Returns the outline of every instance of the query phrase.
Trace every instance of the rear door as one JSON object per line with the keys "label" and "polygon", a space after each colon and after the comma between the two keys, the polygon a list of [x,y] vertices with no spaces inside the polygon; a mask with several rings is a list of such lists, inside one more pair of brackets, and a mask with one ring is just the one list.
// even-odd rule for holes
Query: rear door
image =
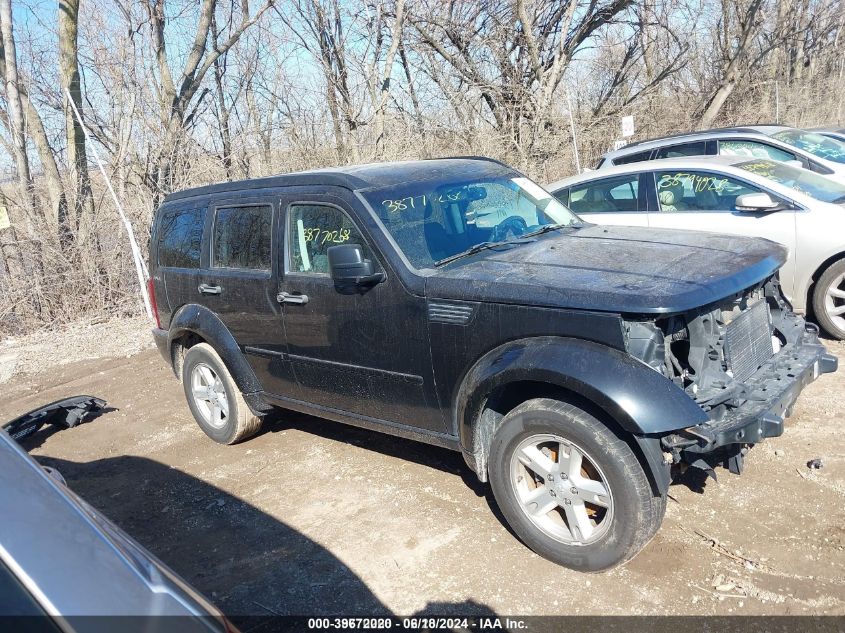
{"label": "rear door", "polygon": [[197,303],[204,305],[217,315],[232,334],[266,391],[277,393],[293,393],[296,387],[291,366],[285,355],[286,343],[282,311],[276,297],[284,244],[278,226],[278,208],[271,196],[248,196],[215,199],[209,207],[206,229],[208,237],[207,262],[193,291]]}
{"label": "rear door", "polygon": [[[194,301],[201,273],[203,249],[203,228],[205,224],[208,200],[189,200],[171,203],[159,211],[155,228],[152,238],[156,260],[153,264],[155,286],[159,299],[158,303],[159,315],[163,327],[168,327],[172,313],[182,305]],[[167,301],[161,301],[162,294]]]}
{"label": "rear door", "polygon": [[761,237],[781,243],[789,248],[789,259],[782,269],[780,277],[783,288],[788,297],[793,296],[796,242],[796,210],[790,209],[765,213],[753,213],[737,211],[735,207],[736,198],[743,194],[766,192],[774,199],[791,204],[770,191],[766,191],[751,183],[720,173],[701,170],[656,170],[648,182],[649,196],[649,225],[653,227],[706,231],[752,237]]}
{"label": "rear door", "polygon": [[637,226],[648,226],[648,218],[646,202],[640,186],[641,173],[633,173],[593,180],[573,185],[568,188],[555,192],[556,197],[573,211],[588,222],[599,224]]}

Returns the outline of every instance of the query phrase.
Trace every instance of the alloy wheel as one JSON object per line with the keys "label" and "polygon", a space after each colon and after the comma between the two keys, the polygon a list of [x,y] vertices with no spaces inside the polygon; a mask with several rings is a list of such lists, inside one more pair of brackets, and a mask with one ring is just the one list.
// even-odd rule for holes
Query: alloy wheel
{"label": "alloy wheel", "polygon": [[597,462],[583,449],[565,438],[551,434],[539,434],[528,437],[519,444],[511,459],[511,483],[521,510],[533,524],[551,538],[570,545],[585,545],[601,539],[609,530],[613,517],[613,498],[607,480]]}
{"label": "alloy wheel", "polygon": [[824,302],[825,311],[830,319],[840,330],[845,331],[845,272],[832,280],[826,290]]}
{"label": "alloy wheel", "polygon": [[198,363],[191,372],[191,391],[196,407],[206,423],[215,428],[221,428],[227,423],[229,414],[229,404],[224,386],[220,378],[208,364]]}

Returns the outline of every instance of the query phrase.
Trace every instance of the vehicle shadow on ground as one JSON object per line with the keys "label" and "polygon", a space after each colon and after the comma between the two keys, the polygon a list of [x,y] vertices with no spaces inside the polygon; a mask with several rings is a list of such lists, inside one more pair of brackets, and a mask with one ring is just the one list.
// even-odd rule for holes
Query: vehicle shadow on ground
{"label": "vehicle shadow on ground", "polygon": [[460,477],[469,488],[478,496],[485,496],[488,486],[480,482],[468,466],[459,452],[419,442],[323,419],[296,412],[284,410],[276,410],[267,416],[262,426],[261,435],[292,429],[315,435],[334,441],[351,444],[357,447],[377,452],[386,456],[408,461]]}
{"label": "vehicle shadow on ground", "polygon": [[[254,616],[291,615],[334,615],[385,616],[393,614],[373,593],[365,582],[327,549],[290,526],[242,500],[206,482],[154,460],[131,456],[107,458],[82,463],[38,455],[39,463],[59,470],[71,489],[110,519],[205,595],[246,632],[262,630],[270,623],[256,620]],[[495,615],[487,606],[473,602],[429,605],[418,614]]]}
{"label": "vehicle shadow on ground", "polygon": [[[492,513],[514,538],[521,541],[506,520],[496,502],[489,484],[481,483],[465,462],[461,454],[450,450],[368,430],[333,422],[296,412],[278,410],[271,413],[263,424],[261,434],[274,433],[284,430],[293,429],[312,434],[335,441],[352,444],[358,447],[439,470],[458,477],[479,497],[484,497]],[[684,473],[674,472],[669,491],[671,497],[673,487],[682,486],[698,494],[703,494],[710,479],[705,471],[689,467]]]}
{"label": "vehicle shadow on ground", "polygon": [[447,449],[399,437],[338,423],[296,412],[285,410],[276,410],[269,414],[262,426],[261,434],[274,433],[284,430],[293,429],[342,443],[346,443],[390,457],[412,462],[427,467],[461,478],[464,484],[478,497],[483,497],[496,518],[514,538],[518,538],[507,522],[496,502],[489,484],[481,482],[476,475],[465,462],[461,453]]}

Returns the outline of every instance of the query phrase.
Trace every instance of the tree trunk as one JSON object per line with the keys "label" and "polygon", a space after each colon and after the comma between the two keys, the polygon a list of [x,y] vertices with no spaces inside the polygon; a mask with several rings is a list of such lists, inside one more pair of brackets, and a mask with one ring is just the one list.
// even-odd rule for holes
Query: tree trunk
{"label": "tree trunk", "polygon": [[31,175],[26,149],[25,122],[23,117],[17,68],[16,50],[13,34],[13,26],[10,0],[0,0],[0,28],[5,66],[5,92],[8,105],[10,124],[10,133],[13,143],[18,180],[22,191],[22,201],[25,208],[25,213],[30,214],[34,211],[34,200]]}
{"label": "tree trunk", "polygon": [[720,86],[711,98],[705,110],[699,120],[699,129],[709,129],[717,117],[728,98],[735,88],[735,80],[725,80]]}
{"label": "tree trunk", "polygon": [[[699,127],[703,129],[711,127],[733,90],[749,69],[744,67],[751,43],[758,30],[757,16],[762,4],[762,0],[751,0],[739,23],[739,33],[734,36],[736,40],[735,50],[723,70],[722,78],[716,90],[707,102],[705,107],[699,118]],[[722,8],[726,26],[729,4],[734,0],[722,0]]]}
{"label": "tree trunk", "polygon": [[[225,70],[220,58],[216,58],[213,64],[213,74],[215,82],[217,105],[217,117],[220,128],[220,134],[222,145],[222,159],[227,181],[233,180],[233,154],[230,125],[230,111],[227,107],[225,99],[224,85],[223,81]],[[211,24],[212,44],[216,47],[218,39],[218,34],[216,18],[212,16]]]}
{"label": "tree trunk", "polygon": [[[72,215],[67,223],[72,231],[76,232],[94,217],[93,200],[87,162],[86,141],[84,131],[69,102],[67,94],[63,94],[64,111],[66,123],[67,159],[71,178],[75,191],[73,198],[74,202]],[[60,79],[63,90],[68,92],[75,107],[82,114],[82,102],[80,78],[78,63],[78,38],[79,0],[59,0],[58,16],[59,30],[58,48],[59,56]]]}

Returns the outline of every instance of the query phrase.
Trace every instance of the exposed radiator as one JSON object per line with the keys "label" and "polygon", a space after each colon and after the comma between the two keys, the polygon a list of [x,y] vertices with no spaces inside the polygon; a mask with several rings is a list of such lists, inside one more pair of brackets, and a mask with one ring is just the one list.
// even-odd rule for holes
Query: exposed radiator
{"label": "exposed radiator", "polygon": [[742,382],[748,379],[764,364],[771,358],[774,353],[772,339],[772,328],[768,305],[765,301],[760,301],[743,312],[727,325],[725,337],[725,352],[728,365],[733,374],[735,380]]}

